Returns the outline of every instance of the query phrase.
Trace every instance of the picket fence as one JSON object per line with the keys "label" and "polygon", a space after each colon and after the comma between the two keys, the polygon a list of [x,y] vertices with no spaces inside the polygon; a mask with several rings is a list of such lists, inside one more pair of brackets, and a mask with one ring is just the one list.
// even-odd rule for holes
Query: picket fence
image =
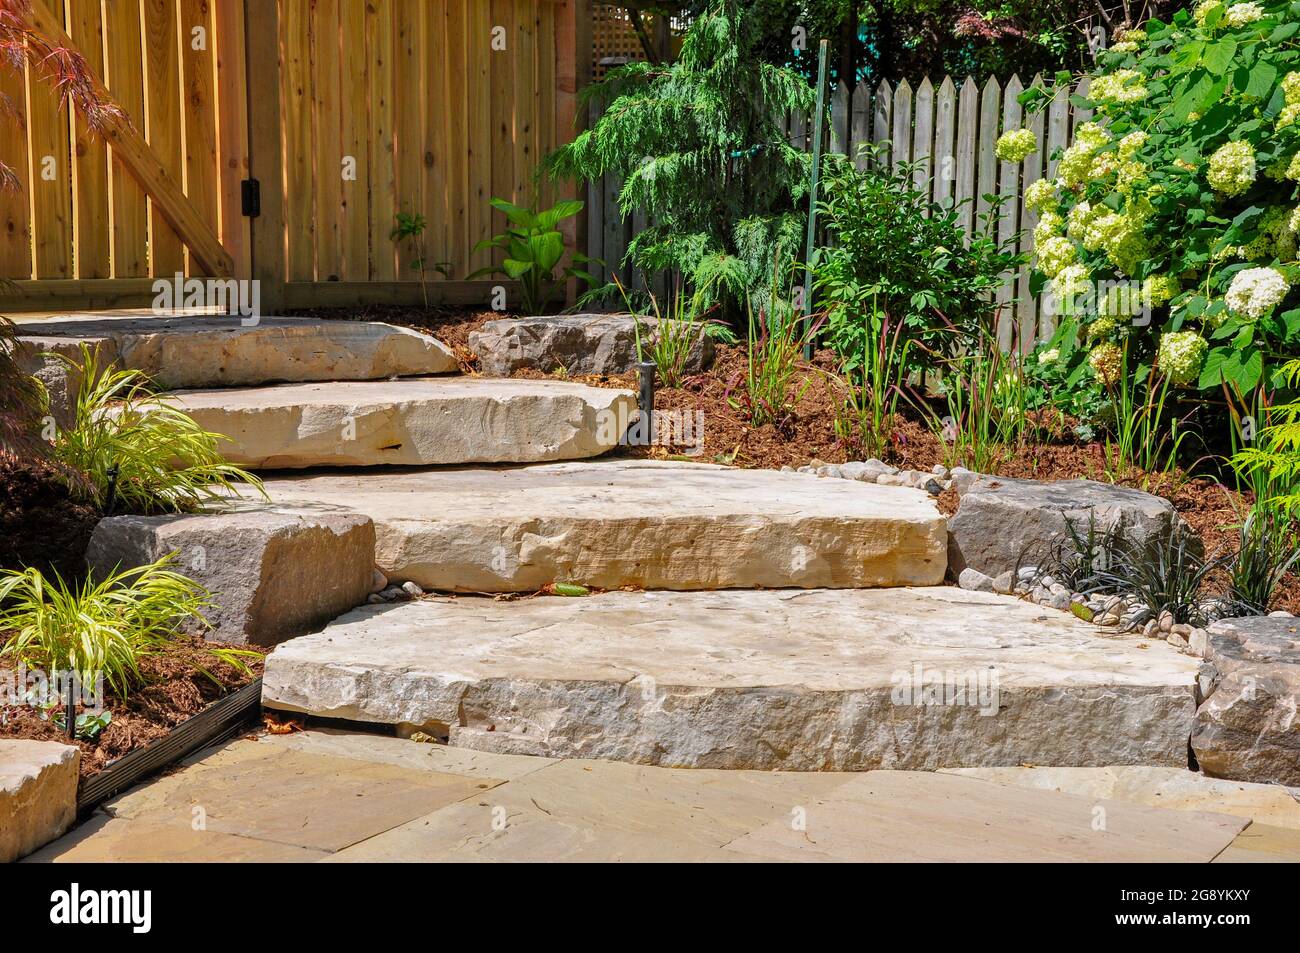
{"label": "picket fence", "polygon": [[[1016,241],[1023,252],[1031,251],[1036,217],[1024,204],[1024,191],[1034,180],[1055,175],[1057,151],[1069,143],[1072,129],[1091,118],[1091,110],[1072,104],[1071,93],[1086,93],[1086,78],[1073,88],[1059,87],[1046,107],[1028,115],[1018,101],[1026,86],[1016,74],[1004,82],[992,77],[981,87],[969,77],[959,85],[947,76],[936,86],[926,77],[915,88],[905,80],[895,84],[883,80],[874,90],[864,83],[851,90],[842,83],[833,95],[826,150],[853,156],[861,166],[867,161],[866,143],[883,147],[882,158],[894,164],[914,163],[914,185],[939,204],[959,207],[959,217],[967,236],[985,220],[991,206],[989,195],[1003,198],[994,227],[1002,242]],[[606,263],[596,276],[606,281],[616,274],[627,287],[642,288],[645,280],[623,261],[630,238],[646,226],[642,216],[621,217],[616,203],[622,180],[611,175],[588,185],[588,254]],[[1008,278],[996,295],[1001,305],[997,336],[1005,349],[1016,343],[1025,350],[1054,333],[1053,319],[1030,292],[1027,266]],[[1033,130],[1040,148],[1018,164],[997,160],[994,147],[1001,132],[1022,127]],[[808,115],[791,114],[784,123],[791,144],[809,150],[812,124]],[[593,105],[592,123],[600,117],[600,106]],[[1029,85],[1043,84],[1042,76],[1034,76]]]}

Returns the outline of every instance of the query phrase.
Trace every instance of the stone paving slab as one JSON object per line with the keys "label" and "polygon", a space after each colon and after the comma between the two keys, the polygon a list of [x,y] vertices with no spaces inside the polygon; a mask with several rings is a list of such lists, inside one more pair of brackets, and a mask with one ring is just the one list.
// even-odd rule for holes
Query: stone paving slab
{"label": "stone paving slab", "polygon": [[947,773],[1003,784],[1065,793],[1084,797],[1116,800],[1175,810],[1195,810],[1234,815],[1252,819],[1257,823],[1300,831],[1300,789],[1282,786],[1215,779],[1186,769],[1136,766],[1109,766],[1093,768],[1067,767],[1001,767],[945,769]]}
{"label": "stone paving slab", "polygon": [[273,477],[266,489],[276,504],[339,509],[368,516],[376,523],[377,562],[390,579],[414,581],[426,589],[477,592],[533,591],[558,580],[611,589],[625,587],[680,590],[763,587],[865,587],[939,584],[946,569],[946,522],[926,492],[803,475],[676,462],[615,460],[505,468],[472,468]]}
{"label": "stone paving slab", "polygon": [[186,862],[219,863],[295,863],[314,862],[329,856],[327,852],[255,837],[248,837],[208,830],[195,830],[186,825],[142,819],[115,818],[104,814],[96,814],[69,834],[27,858],[28,863],[163,863]]}
{"label": "stone paving slab", "polygon": [[[1168,810],[1047,790],[1031,790],[949,774],[877,771],[861,774],[678,770],[599,761],[542,761],[529,772],[522,757],[447,750],[471,776],[449,774],[429,765],[443,763],[427,744],[362,733],[313,729],[299,734],[243,739],[200,753],[179,771],[136,790],[130,816],[98,816],[31,858],[35,860],[142,861],[260,860],[395,861],[692,861],[735,862],[782,860],[1130,860],[1253,861],[1300,860],[1296,831],[1247,822],[1244,817]],[[475,784],[468,793],[333,852],[283,841],[282,819],[297,809],[304,840],[318,840],[322,813],[337,818],[368,813],[375,802],[355,797],[356,766],[386,769],[402,763],[397,777],[368,776],[373,796],[409,783],[410,774]],[[248,790],[237,810],[245,832],[192,831],[188,798],[178,793],[221,791],[236,784]],[[283,759],[315,750],[332,752],[292,768],[287,786]],[[514,779],[478,788],[490,775]],[[1096,826],[1096,808],[1104,808],[1104,830]],[[300,766],[308,770],[307,780],[292,780]],[[351,762],[354,772],[339,772],[339,761]]]}
{"label": "stone paving slab", "polygon": [[258,745],[271,750],[292,750],[309,754],[354,759],[424,771],[431,771],[481,780],[512,781],[560,762],[554,759],[519,755],[498,755],[439,744],[414,742],[408,739],[327,727],[315,727],[310,730],[281,735],[265,735],[258,739]]}
{"label": "stone paving slab", "polygon": [[935,586],[915,589],[610,593],[584,598],[543,597],[507,602],[467,596],[357,609],[317,633],[284,643],[269,656],[263,682],[264,705],[336,719],[426,726],[460,746],[503,753],[595,758],[696,768],[812,770],[923,769],[996,765],[1184,764],[1193,715],[1197,662],[1162,642],[1105,636],[1071,616],[1002,596]]}
{"label": "stone paving slab", "polygon": [[412,770],[382,763],[239,744],[228,745],[186,769],[130,791],[105,805],[105,812],[119,818],[191,826],[196,816],[203,817],[207,830],[317,850],[336,851],[470,795],[497,786],[499,780]]}
{"label": "stone paving slab", "polygon": [[224,435],[219,448],[229,462],[255,469],[465,464],[470,463],[520,463],[591,458],[615,447],[622,433],[616,422],[628,420],[636,408],[632,392],[557,381],[511,380],[452,377],[415,377],[395,380],[288,384],[260,387],[175,391],[171,398],[207,430]]}
{"label": "stone paving slab", "polygon": [[1233,844],[1215,858],[1214,863],[1300,863],[1300,832],[1292,828],[1259,823],[1253,823],[1234,840]]}
{"label": "stone paving slab", "polygon": [[809,809],[803,830],[783,818],[729,843],[726,849],[774,860],[813,859],[842,862],[895,862],[903,860],[938,862],[1211,862],[1250,822],[1225,815],[1171,811],[979,782],[944,774],[876,771],[851,779],[823,803]]}

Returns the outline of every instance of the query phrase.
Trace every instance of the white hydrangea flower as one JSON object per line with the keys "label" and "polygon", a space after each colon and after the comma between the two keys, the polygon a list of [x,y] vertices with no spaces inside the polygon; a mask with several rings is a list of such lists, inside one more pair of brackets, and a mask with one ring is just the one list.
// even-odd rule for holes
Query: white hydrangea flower
{"label": "white hydrangea flower", "polygon": [[1168,332],[1161,336],[1158,351],[1158,367],[1176,385],[1186,385],[1198,377],[1208,344],[1199,334],[1193,331]]}
{"label": "white hydrangea flower", "polygon": [[1247,190],[1253,183],[1256,177],[1256,162],[1253,148],[1249,142],[1241,140],[1232,140],[1219,147],[1209,158],[1207,177],[1211,186],[1218,192],[1228,196],[1235,196]]}
{"label": "white hydrangea flower", "polygon": [[1044,366],[1058,362],[1060,358],[1060,353],[1059,348],[1049,348],[1041,351],[1038,355],[1037,361],[1040,366]]}
{"label": "white hydrangea flower", "polygon": [[1034,246],[1039,247],[1051,238],[1061,235],[1065,220],[1057,213],[1049,211],[1042,214],[1033,231]]}
{"label": "white hydrangea flower", "polygon": [[1142,81],[1144,77],[1136,70],[1124,68],[1095,78],[1089,87],[1088,94],[1091,99],[1102,102],[1128,103],[1144,99],[1148,91]]}
{"label": "white hydrangea flower", "polygon": [[1205,23],[1208,16],[1214,9],[1223,7],[1222,0],[1204,0],[1196,6],[1194,13],[1194,17],[1197,24],[1200,28],[1205,28]]}
{"label": "white hydrangea flower", "polygon": [[1037,140],[1032,130],[1022,128],[1006,132],[996,141],[995,152],[998,158],[1006,162],[1017,163],[1022,161],[1037,149]]}
{"label": "white hydrangea flower", "polygon": [[1149,136],[1145,131],[1137,130],[1122,137],[1118,146],[1118,150],[1121,160],[1127,161],[1132,160],[1134,156],[1148,140]]}
{"label": "white hydrangea flower", "polygon": [[1042,214],[1057,207],[1058,203],[1057,193],[1059,188],[1056,180],[1037,179],[1025,189],[1025,202],[1027,207],[1035,213]]}
{"label": "white hydrangea flower", "polygon": [[1285,103],[1289,105],[1300,104],[1300,72],[1293,71],[1286,74],[1281,83]]}
{"label": "white hydrangea flower", "polygon": [[1233,4],[1228,7],[1224,16],[1224,20],[1229,27],[1234,28],[1240,27],[1259,20],[1263,17],[1264,13],[1263,7],[1257,2],[1244,2]]}
{"label": "white hydrangea flower", "polygon": [[1245,269],[1234,275],[1225,298],[1227,306],[1233,312],[1251,319],[1256,319],[1267,313],[1285,298],[1290,289],[1289,283],[1278,270],[1267,267]]}
{"label": "white hydrangea flower", "polygon": [[1075,263],[1078,253],[1076,246],[1069,239],[1060,236],[1048,237],[1041,245],[1035,248],[1039,270],[1049,278],[1055,278],[1065,269]]}

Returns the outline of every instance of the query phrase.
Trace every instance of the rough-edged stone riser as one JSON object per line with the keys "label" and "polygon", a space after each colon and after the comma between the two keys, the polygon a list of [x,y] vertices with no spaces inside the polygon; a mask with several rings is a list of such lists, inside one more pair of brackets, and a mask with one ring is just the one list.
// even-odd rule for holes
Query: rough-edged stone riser
{"label": "rough-edged stone riser", "polygon": [[764,587],[841,588],[939,584],[946,569],[946,521],[922,491],[821,480],[806,476],[687,463],[615,460],[511,469],[469,469],[271,479],[266,486],[274,501],[285,506],[335,507],[369,515],[376,522],[378,565],[391,580],[412,580],[425,589],[479,592],[535,591],[552,581],[576,582],[603,589],[633,587],[677,590]]}

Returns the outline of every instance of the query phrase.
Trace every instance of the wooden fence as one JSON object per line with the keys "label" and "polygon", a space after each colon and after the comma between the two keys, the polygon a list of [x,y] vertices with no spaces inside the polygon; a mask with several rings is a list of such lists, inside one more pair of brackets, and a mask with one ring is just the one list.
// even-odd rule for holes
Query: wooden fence
{"label": "wooden fence", "polygon": [[243,2],[177,0],[32,0],[35,30],[56,44],[75,47],[130,120],[104,137],[90,136],[80,118],[59,109],[57,97],[39,68],[0,68],[0,88],[9,114],[0,119],[0,156],[16,173],[20,189],[0,192],[0,277],[16,280],[21,292],[86,295],[105,305],[147,289],[152,274],[230,272],[234,256],[246,255],[247,224],[239,213],[239,180],[246,172],[221,160],[238,147],[229,115],[244,89],[219,79],[225,59],[243,44]]}
{"label": "wooden fence", "polygon": [[[503,228],[505,219],[488,205],[491,197],[549,205],[561,190],[532,176],[540,157],[573,135],[581,77],[577,50],[590,43],[584,0],[33,0],[35,31],[76,48],[128,118],[119,134],[93,139],[77,118],[57,109],[56,97],[34,68],[0,71],[0,91],[16,108],[17,122],[0,120],[0,157],[18,172],[21,190],[0,195],[0,277],[17,280],[18,296],[0,300],[5,309],[141,304],[156,276],[217,274],[261,278],[263,308],[422,298],[420,257],[437,300],[484,301],[497,281],[465,283],[465,275],[495,260],[473,246]],[[423,247],[391,238],[398,212],[424,217]],[[247,217],[242,200],[247,179],[260,186],[260,215]]]}
{"label": "wooden fence", "polygon": [[[842,83],[832,99],[828,144],[830,151],[857,156],[858,163],[865,163],[861,145],[887,143],[884,155],[892,164],[915,163],[914,184],[940,204],[960,203],[959,217],[968,236],[990,207],[987,195],[1005,197],[994,227],[1002,241],[1016,241],[1022,251],[1030,251],[1036,216],[1024,205],[1024,189],[1036,179],[1055,174],[1056,161],[1049,157],[1069,142],[1073,127],[1091,118],[1090,112],[1069,103],[1070,89],[1059,89],[1046,109],[1026,116],[1017,100],[1026,86],[1014,75],[1004,83],[992,78],[981,87],[968,77],[960,86],[947,76],[937,87],[927,78],[914,89],[906,80],[895,85],[885,81],[873,90],[864,83],[851,92]],[[616,199],[622,182],[611,176],[589,185],[588,254],[607,263],[600,277],[616,274],[630,287],[642,287],[642,279],[621,263],[629,240],[645,224],[619,216]],[[1027,267],[1009,278],[996,297],[1004,304],[997,333],[1004,348],[1017,339],[1025,349],[1053,332],[1052,319],[1029,292],[1029,272]],[[996,159],[995,144],[1001,132],[1024,126],[1034,131],[1040,148],[1017,165]],[[792,115],[784,122],[792,143],[808,149],[812,130],[808,116]]]}

